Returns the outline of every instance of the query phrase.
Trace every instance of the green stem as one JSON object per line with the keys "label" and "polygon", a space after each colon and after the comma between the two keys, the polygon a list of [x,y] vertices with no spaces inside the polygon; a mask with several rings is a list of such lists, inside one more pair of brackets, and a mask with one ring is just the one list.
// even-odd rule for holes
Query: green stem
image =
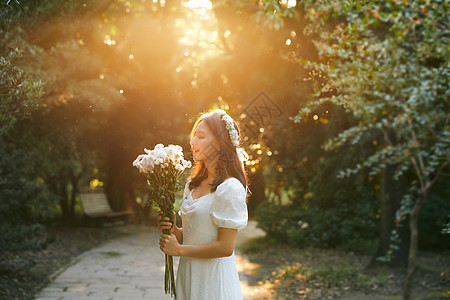
{"label": "green stem", "polygon": [[[164,284],[165,294],[171,293],[170,294],[172,298],[173,296],[175,300],[176,300],[175,278],[174,274],[173,261],[173,257],[169,255],[166,254],[165,257],[165,286]],[[172,210],[168,211],[167,210],[163,210],[163,217],[169,217],[170,221],[173,227],[173,221],[171,217],[173,213],[173,211]],[[170,235],[171,233],[171,229],[164,229],[162,233]]]}

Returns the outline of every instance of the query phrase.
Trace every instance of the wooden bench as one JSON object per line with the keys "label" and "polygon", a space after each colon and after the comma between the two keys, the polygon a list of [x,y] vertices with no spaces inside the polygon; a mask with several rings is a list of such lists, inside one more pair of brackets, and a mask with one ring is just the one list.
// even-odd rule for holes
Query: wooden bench
{"label": "wooden bench", "polygon": [[86,222],[95,222],[97,225],[100,221],[102,225],[105,222],[114,222],[120,220],[127,224],[129,213],[126,211],[116,212],[112,211],[105,193],[80,193],[80,199],[84,214]]}

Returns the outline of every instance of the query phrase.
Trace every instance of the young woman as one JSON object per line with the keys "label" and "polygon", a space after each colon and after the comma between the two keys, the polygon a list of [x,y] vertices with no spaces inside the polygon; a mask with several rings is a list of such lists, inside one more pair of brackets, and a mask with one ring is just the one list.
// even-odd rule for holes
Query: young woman
{"label": "young woman", "polygon": [[[158,227],[161,232],[160,241],[160,249],[166,254],[180,257],[176,281],[177,300],[243,300],[234,254],[237,231],[247,225],[248,216],[246,203],[247,191],[247,178],[243,163],[247,158],[247,154],[239,147],[239,128],[232,118],[222,110],[216,110],[202,115],[195,123],[191,133],[191,144],[194,160],[196,164],[190,177],[185,186],[182,205],[179,213],[182,219],[182,229],[171,225],[169,218],[158,218]],[[161,233],[165,228],[171,228],[171,236]]]}

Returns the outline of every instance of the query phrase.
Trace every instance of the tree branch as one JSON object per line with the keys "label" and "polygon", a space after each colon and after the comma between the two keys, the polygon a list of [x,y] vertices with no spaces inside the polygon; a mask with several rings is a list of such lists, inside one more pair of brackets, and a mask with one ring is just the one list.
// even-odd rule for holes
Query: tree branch
{"label": "tree branch", "polygon": [[420,182],[420,186],[423,187],[424,187],[424,183],[423,181],[422,174],[418,165],[414,157],[411,157],[411,160],[413,165],[415,169]]}
{"label": "tree branch", "polygon": [[447,161],[443,163],[439,168],[435,176],[432,180],[427,183],[428,188],[432,188],[431,187],[437,180],[440,176],[442,171],[443,171],[448,164],[448,161]]}

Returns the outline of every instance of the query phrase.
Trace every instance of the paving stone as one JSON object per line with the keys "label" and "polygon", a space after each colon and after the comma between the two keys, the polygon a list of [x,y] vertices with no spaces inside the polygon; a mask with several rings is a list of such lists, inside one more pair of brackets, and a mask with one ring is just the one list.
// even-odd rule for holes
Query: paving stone
{"label": "paving stone", "polygon": [[[142,228],[136,227],[133,234],[109,242],[99,247],[83,253],[70,264],[54,274],[55,280],[40,292],[35,300],[114,300],[138,300],[142,299],[163,300],[171,299],[170,295],[164,294],[164,255],[159,248],[159,233],[156,228]],[[258,231],[254,224],[250,222],[248,227],[251,232],[239,231],[237,245],[242,244],[247,239],[256,235],[260,236],[262,231]],[[176,272],[179,261],[179,257],[174,257],[174,268]],[[240,273],[241,281],[245,280],[245,275]],[[251,300],[247,296],[245,300]]]}

